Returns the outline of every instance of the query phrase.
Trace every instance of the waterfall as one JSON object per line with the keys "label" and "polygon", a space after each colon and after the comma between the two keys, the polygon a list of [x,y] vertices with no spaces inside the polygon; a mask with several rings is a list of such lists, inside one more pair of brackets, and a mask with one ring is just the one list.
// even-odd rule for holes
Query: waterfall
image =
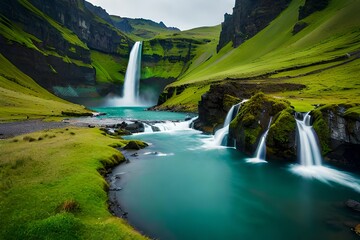
{"label": "waterfall", "polygon": [[272,117],[271,116],[268,127],[264,134],[262,135],[259,143],[256,150],[255,157],[256,159],[265,160],[266,156],[266,140],[270,126],[272,121]]}
{"label": "waterfall", "polygon": [[123,91],[123,97],[121,103],[124,105],[131,106],[138,105],[140,104],[139,97],[139,85],[141,69],[141,58],[142,46],[142,42],[136,42],[131,51],[125,77]]}
{"label": "waterfall", "polygon": [[312,166],[322,166],[322,158],[317,140],[317,137],[315,132],[310,124],[311,117],[308,112],[304,117],[302,121],[297,119],[296,119],[298,134],[298,157],[300,164],[307,167]]}
{"label": "waterfall", "polygon": [[[241,105],[247,101],[249,100],[243,100],[242,102],[232,106],[228,112],[224,122],[223,128],[217,130],[214,136],[214,145],[217,146],[222,146],[224,141],[225,141],[227,136],[228,136],[229,130],[229,126],[231,122],[236,116]],[[223,144],[227,146],[227,142]]]}

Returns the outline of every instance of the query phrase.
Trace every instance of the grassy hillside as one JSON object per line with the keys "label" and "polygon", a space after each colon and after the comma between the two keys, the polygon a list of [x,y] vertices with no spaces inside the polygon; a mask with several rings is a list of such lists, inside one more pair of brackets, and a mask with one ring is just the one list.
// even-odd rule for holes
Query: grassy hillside
{"label": "grassy hillside", "polygon": [[126,141],[112,138],[102,135],[98,129],[84,129],[71,128],[52,130],[29,134],[0,142],[1,156],[7,156],[0,159],[0,213],[1,217],[0,234],[2,239],[134,239],[146,239],[134,230],[122,219],[112,216],[108,210],[107,195],[106,191],[109,187],[100,173],[104,173],[106,168],[116,165],[125,160],[119,151],[113,148],[124,146]]}
{"label": "grassy hillside", "polygon": [[0,53],[0,97],[0,121],[18,120],[30,118],[40,118],[52,116],[61,116],[62,111],[83,113],[88,111],[84,109],[84,107],[67,102],[51,94],[40,86],[32,79],[23,73],[5,58]]}
{"label": "grassy hillside", "polygon": [[163,23],[157,23],[151,20],[143,19],[139,18],[137,19],[126,18],[122,18],[118,16],[111,16],[111,19],[116,27],[125,32],[134,39],[137,40],[151,39],[159,35],[164,34],[170,34],[175,32],[179,32],[180,30],[174,28],[170,28],[166,27]]}
{"label": "grassy hillside", "polygon": [[162,34],[153,39],[144,41],[143,44],[142,79],[153,78],[177,78],[182,75],[185,71],[190,71],[194,68],[200,65],[208,59],[215,53],[215,49],[220,33],[220,26],[213,27],[205,27],[169,34]]}
{"label": "grassy hillside", "polygon": [[112,55],[107,54],[99,52],[100,51],[91,50],[91,55],[92,65],[95,67],[96,71],[96,81],[99,83],[113,83],[118,84],[123,82],[125,75],[127,63],[127,60],[118,56]]}
{"label": "grassy hillside", "polygon": [[[207,61],[198,67],[192,67],[177,81],[171,85],[176,86],[187,84],[197,84],[202,82],[221,81],[228,78],[257,83],[264,81],[277,83],[282,82],[302,83],[307,85],[307,89],[299,93],[278,93],[273,95],[284,97],[290,97],[290,101],[300,110],[310,110],[312,104],[320,104],[332,102],[360,102],[359,90],[359,81],[357,77],[359,73],[359,54],[356,52],[360,50],[360,15],[356,13],[360,6],[360,2],[352,0],[332,0],[327,8],[321,12],[317,12],[302,20],[310,25],[295,35],[292,34],[293,27],[298,20],[298,9],[304,2],[300,0],[293,0],[289,7],[267,27],[255,36],[234,50],[229,44]],[[177,96],[183,98],[185,96]]]}

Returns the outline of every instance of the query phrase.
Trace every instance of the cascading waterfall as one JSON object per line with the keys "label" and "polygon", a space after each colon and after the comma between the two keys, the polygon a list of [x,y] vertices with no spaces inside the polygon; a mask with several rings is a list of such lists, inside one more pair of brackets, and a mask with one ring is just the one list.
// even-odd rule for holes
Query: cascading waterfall
{"label": "cascading waterfall", "polygon": [[272,121],[272,117],[271,116],[268,127],[264,134],[262,135],[259,143],[256,150],[255,154],[255,158],[261,160],[265,160],[266,158],[266,140],[270,127]]}
{"label": "cascading waterfall", "polygon": [[229,132],[229,126],[231,122],[236,116],[241,105],[247,101],[249,100],[243,100],[242,102],[232,106],[228,112],[224,122],[223,128],[217,130],[214,136],[214,145],[217,146],[227,145],[227,141],[225,144],[225,140]]}
{"label": "cascading waterfall", "polygon": [[142,42],[136,42],[131,51],[125,77],[123,91],[123,97],[121,103],[124,105],[131,106],[135,106],[140,104],[139,95],[139,86],[141,67]]}
{"label": "cascading waterfall", "polygon": [[310,167],[311,166],[322,166],[322,158],[319,146],[317,141],[317,137],[315,132],[310,124],[311,117],[308,112],[304,117],[302,121],[297,119],[296,119],[298,134],[298,159],[302,166]]}
{"label": "cascading waterfall", "polygon": [[[160,132],[175,131],[186,130],[191,129],[191,126],[193,122],[194,121],[199,117],[195,117],[191,119],[190,120],[177,122],[171,121],[160,122],[152,124],[150,123],[143,123],[144,125],[144,132],[147,133]],[[156,129],[155,131],[153,130]]]}

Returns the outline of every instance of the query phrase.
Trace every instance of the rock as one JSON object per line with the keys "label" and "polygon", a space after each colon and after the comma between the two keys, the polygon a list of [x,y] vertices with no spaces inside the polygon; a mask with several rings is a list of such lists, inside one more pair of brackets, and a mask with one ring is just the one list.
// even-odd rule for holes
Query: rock
{"label": "rock", "polygon": [[355,111],[351,111],[354,105],[341,104],[339,105],[328,105],[317,108],[310,113],[312,117],[313,126],[318,136],[319,140],[325,160],[336,165],[353,169],[360,170],[360,115]]}
{"label": "rock", "polygon": [[[232,138],[236,140],[236,148],[250,155],[253,155],[259,142],[262,135],[267,129],[270,121],[271,116],[273,116],[275,122],[281,116],[281,112],[290,108],[290,103],[285,100],[276,99],[271,97],[265,96],[262,92],[252,97],[249,101],[245,103],[241,106],[238,114],[235,119],[231,123],[229,129],[229,138]],[[278,147],[273,143],[273,152],[280,152],[281,150],[276,148]],[[291,135],[287,131],[283,134],[286,136]],[[276,132],[273,128],[273,133]],[[296,130],[292,130],[293,132]]]}
{"label": "rock", "polygon": [[308,26],[308,23],[301,21],[300,21],[296,23],[293,28],[292,34],[294,35],[298,33],[302,30]]}
{"label": "rock", "polygon": [[347,207],[352,209],[356,211],[359,211],[360,213],[360,203],[354,200],[350,199],[346,201],[345,204]]}
{"label": "rock", "polygon": [[275,1],[265,0],[236,0],[232,15],[225,14],[224,21],[222,24],[222,30],[220,35],[220,39],[219,43],[217,47],[217,52],[228,43],[231,42],[233,43],[233,47],[237,47],[247,40],[254,36],[263,29],[267,26],[288,6],[291,1],[289,0],[279,0]]}
{"label": "rock", "polygon": [[127,145],[123,148],[126,150],[139,150],[144,148],[148,146],[149,145],[144,142],[132,140],[133,141],[129,141]]}
{"label": "rock", "polygon": [[299,20],[303,19],[315,12],[318,11],[320,11],[324,9],[328,6],[329,2],[329,0],[306,0],[304,6],[300,6],[299,11]]}
{"label": "rock", "polygon": [[125,130],[130,131],[128,132],[135,133],[144,132],[145,128],[144,124],[141,122],[136,121],[136,122],[129,124],[127,124],[126,128],[125,126]]}
{"label": "rock", "polygon": [[228,81],[223,83],[211,85],[210,90],[202,96],[200,103],[199,101],[198,110],[199,118],[194,121],[194,128],[203,131],[210,133],[213,133],[214,129],[222,125],[229,109],[235,104],[240,102],[243,99],[248,99],[252,96],[261,91],[265,93],[280,92],[284,90],[299,90],[305,88],[305,86],[300,84],[268,84],[264,83],[260,85],[256,84],[241,83],[241,81]]}

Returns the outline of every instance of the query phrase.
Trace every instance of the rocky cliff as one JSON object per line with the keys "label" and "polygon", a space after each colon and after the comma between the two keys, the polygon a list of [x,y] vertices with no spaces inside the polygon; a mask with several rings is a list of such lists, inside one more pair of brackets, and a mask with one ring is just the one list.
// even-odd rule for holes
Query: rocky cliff
{"label": "rocky cliff", "polygon": [[353,105],[342,104],[344,105],[328,105],[317,109],[311,112],[313,119],[313,125],[316,132],[317,132],[324,156],[327,161],[340,165],[360,169],[360,119],[359,114],[352,110],[355,106]]}
{"label": "rocky cliff", "polygon": [[233,46],[233,47],[237,47],[245,41],[250,38],[254,36],[263,29],[283,11],[287,7],[291,0],[280,0],[276,1],[266,0],[236,0],[232,15],[225,14],[225,18],[222,24],[222,31],[220,35],[220,40],[217,49],[218,51],[231,41]]}
{"label": "rocky cliff", "polygon": [[2,30],[0,36],[0,52],[23,72],[31,77],[48,90],[55,92],[55,88],[73,87],[83,89],[72,95],[94,96],[98,95],[98,84],[96,80],[96,70],[92,65],[91,50],[97,50],[107,54],[112,54],[126,59],[133,41],[117,30],[99,17],[95,15],[86,8],[83,0],[69,0],[47,1],[33,0],[29,1],[23,0],[5,0],[0,2],[0,11],[1,17],[0,26]]}
{"label": "rocky cliff", "polygon": [[271,93],[286,90],[300,90],[306,87],[300,84],[291,84],[287,83],[281,84],[267,84],[265,83],[261,84],[246,83],[235,81],[225,82],[211,85],[210,90],[200,98],[201,100],[198,105],[199,118],[195,123],[195,128],[207,132],[213,132],[217,127],[223,123],[227,113],[233,104],[237,104],[244,99],[249,99],[257,93],[262,92],[267,93]]}

